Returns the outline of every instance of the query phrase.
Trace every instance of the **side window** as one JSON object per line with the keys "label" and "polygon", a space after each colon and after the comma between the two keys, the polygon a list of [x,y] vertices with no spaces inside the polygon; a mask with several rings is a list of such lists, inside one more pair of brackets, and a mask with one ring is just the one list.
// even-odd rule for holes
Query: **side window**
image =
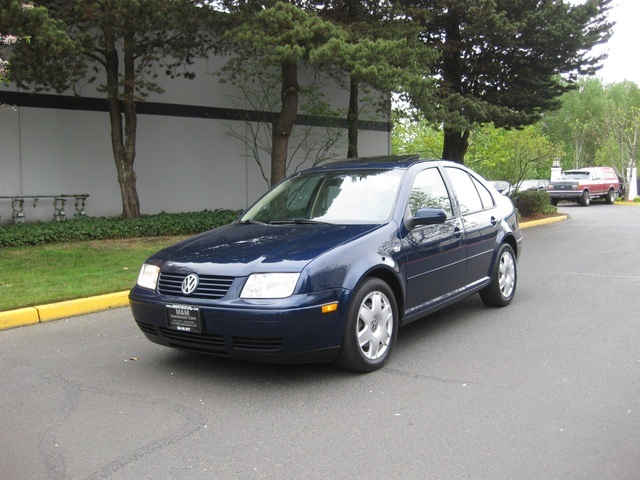
{"label": "side window", "polygon": [[409,207],[412,215],[415,216],[417,211],[421,208],[442,208],[450,219],[453,215],[451,201],[443,179],[438,169],[434,167],[423,170],[418,174],[414,180],[409,201]]}
{"label": "side window", "polygon": [[483,203],[479,194],[475,187],[474,182],[467,172],[458,168],[452,167],[445,167],[447,173],[452,183],[457,196],[460,209],[463,215],[469,213],[482,210],[484,208]]}
{"label": "side window", "polygon": [[471,177],[474,184],[480,196],[484,209],[492,208],[495,204],[492,196],[486,187],[476,179],[473,177]]}

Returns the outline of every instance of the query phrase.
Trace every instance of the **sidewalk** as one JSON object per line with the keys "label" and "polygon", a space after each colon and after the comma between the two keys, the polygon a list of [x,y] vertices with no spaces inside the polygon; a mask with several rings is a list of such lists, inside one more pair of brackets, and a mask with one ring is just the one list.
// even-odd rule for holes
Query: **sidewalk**
{"label": "sidewalk", "polygon": [[[92,313],[113,308],[125,307],[129,305],[128,296],[128,291],[114,293],[38,306],[23,308],[15,310],[0,312],[0,330],[35,324],[85,314]],[[521,229],[558,222],[567,219],[566,215],[521,223]]]}

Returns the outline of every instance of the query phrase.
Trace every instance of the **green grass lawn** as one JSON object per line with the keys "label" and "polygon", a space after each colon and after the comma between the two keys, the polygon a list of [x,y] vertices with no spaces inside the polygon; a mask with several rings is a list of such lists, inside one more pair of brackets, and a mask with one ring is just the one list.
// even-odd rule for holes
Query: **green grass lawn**
{"label": "green grass lawn", "polygon": [[142,262],[154,252],[181,239],[176,237],[162,237],[140,239],[95,241],[12,248],[0,248],[0,311],[44,304],[84,297],[127,290],[134,285]]}

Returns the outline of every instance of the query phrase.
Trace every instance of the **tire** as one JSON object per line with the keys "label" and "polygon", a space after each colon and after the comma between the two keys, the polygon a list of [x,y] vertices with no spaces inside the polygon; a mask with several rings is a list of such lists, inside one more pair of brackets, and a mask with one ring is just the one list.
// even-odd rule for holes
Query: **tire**
{"label": "tire", "polygon": [[335,361],[338,366],[345,369],[363,373],[375,371],[383,366],[387,362],[395,342],[398,326],[398,313],[396,301],[393,293],[389,286],[382,280],[370,277],[365,279],[355,291],[347,309],[341,348]]}
{"label": "tire", "polygon": [[516,258],[513,249],[507,243],[501,245],[492,268],[491,279],[490,284],[479,292],[482,300],[485,305],[493,307],[503,307],[510,304],[515,294],[517,283],[517,273]]}
{"label": "tire", "polygon": [[586,207],[590,205],[591,201],[589,194],[589,192],[585,190],[579,198],[578,203],[582,206]]}
{"label": "tire", "polygon": [[558,199],[556,198],[551,198],[550,201],[551,205],[556,206],[558,205]]}
{"label": "tire", "polygon": [[612,189],[610,189],[606,197],[605,198],[605,202],[608,204],[614,204],[616,195],[616,192]]}

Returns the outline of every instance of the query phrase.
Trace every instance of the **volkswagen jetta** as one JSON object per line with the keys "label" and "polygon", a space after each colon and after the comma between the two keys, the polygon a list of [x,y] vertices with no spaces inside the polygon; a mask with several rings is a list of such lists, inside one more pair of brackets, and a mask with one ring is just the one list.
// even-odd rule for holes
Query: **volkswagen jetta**
{"label": "volkswagen jetta", "polygon": [[130,292],[131,311],[139,327],[150,341],[171,347],[241,359],[275,362],[333,361],[345,368],[366,373],[382,367],[391,354],[399,327],[477,292],[487,306],[504,307],[513,300],[517,282],[517,260],[521,252],[522,238],[513,204],[478,175],[458,163],[421,159],[417,156],[387,156],[340,161],[293,174],[271,189],[233,223],[192,237],[151,256],[142,266],[136,286]]}

